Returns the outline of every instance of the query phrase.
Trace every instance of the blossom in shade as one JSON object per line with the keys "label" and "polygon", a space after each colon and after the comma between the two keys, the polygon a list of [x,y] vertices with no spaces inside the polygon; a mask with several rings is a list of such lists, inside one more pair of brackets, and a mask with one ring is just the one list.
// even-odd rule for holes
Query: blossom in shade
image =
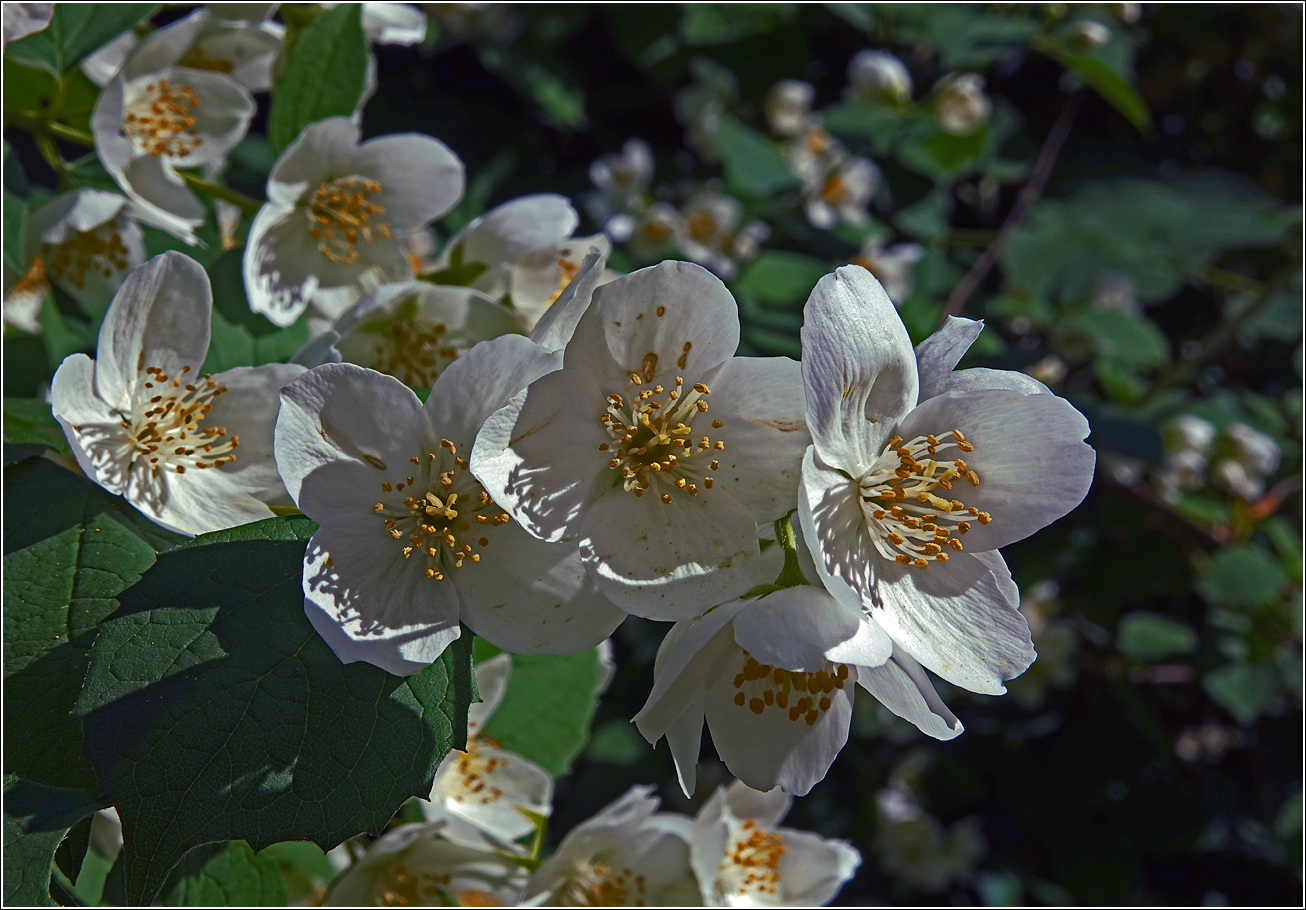
{"label": "blossom in shade", "polygon": [[874,623],[893,640],[895,654],[906,654],[955,685],[986,694],[1002,694],[1003,681],[1020,674],[1034,659],[1028,626],[1018,610],[1019,593],[996,548],[1023,538],[1069,512],[1084,498],[1092,479],[1096,454],[1082,441],[1090,431],[1086,419],[1068,403],[1025,374],[982,369],[952,370],[983,326],[954,318],[913,352],[907,333],[880,284],[865,269],[849,266],[821,279],[805,307],[803,375],[813,445],[805,455],[798,507],[802,529],[824,583],[839,597],[847,586],[862,604],[866,623]]}
{"label": "blossom in shade", "polygon": [[855,225],[865,224],[869,219],[867,207],[880,182],[880,169],[868,159],[860,157],[849,157],[833,165],[811,185],[804,209],[809,222],[816,227],[826,230],[835,228],[840,222]]}
{"label": "blossom in shade", "polygon": [[654,173],[654,161],[648,143],[634,137],[624,143],[621,153],[602,155],[590,165],[589,175],[597,190],[585,197],[587,210],[596,221],[602,224],[602,231],[617,243],[629,239],[635,227],[637,217],[644,207]]}
{"label": "blossom in shade", "polygon": [[176,169],[202,168],[211,173],[221,169],[229,152],[245,135],[256,107],[248,89],[232,76],[212,68],[198,68],[185,58],[194,44],[194,35],[208,19],[195,13],[186,22],[158,32],[141,42],[126,58],[116,76],[108,82],[97,101],[90,120],[97,154],[102,164],[133,202],[139,218],[194,244],[193,230],[205,219],[205,207],[183,181]]}
{"label": "blossom in shade", "polygon": [[295,361],[310,367],[333,362],[353,363],[393,376],[411,388],[429,389],[448,365],[482,340],[522,331],[519,318],[513,311],[472,288],[441,286],[414,280],[383,285],[367,295],[297,353]]}
{"label": "blossom in shade", "polygon": [[846,91],[846,97],[855,103],[875,103],[897,106],[911,103],[912,81],[905,67],[899,59],[886,52],[867,49],[855,54],[848,65],[847,74],[849,85]]}
{"label": "blossom in shade", "polygon": [[304,370],[300,366],[281,364],[237,368],[213,375],[199,373],[209,347],[212,295],[208,278],[200,264],[179,253],[168,251],[134,270],[118,291],[100,329],[96,360],[79,353],[66,358],[54,376],[51,392],[53,413],[64,429],[78,463],[89,477],[171,531],[195,535],[273,516],[266,503],[286,496],[271,455],[277,391]]}
{"label": "blossom in shade", "polygon": [[758,793],[738,781],[718,789],[696,817],[690,858],[707,906],[826,906],[855,872],[862,860],[858,851],[845,841],[824,838],[809,832],[777,827],[792,805],[793,797],[778,791]]}
{"label": "blossom in shade", "polygon": [[735,301],[719,279],[692,263],[665,262],[597,287],[563,353],[563,369],[541,376],[484,424],[472,455],[472,470],[498,504],[541,540],[575,540],[599,588],[626,611],[651,618],[681,619],[738,594],[751,585],[758,554],[756,527],[791,510],[796,459],[806,444],[796,383],[798,364],[786,358],[733,358],[739,340]]}
{"label": "blossom in shade", "polygon": [[814,120],[811,109],[815,96],[815,88],[812,84],[798,80],[786,79],[776,83],[768,93],[765,111],[768,125],[775,134],[787,137],[798,135],[811,126]]}
{"label": "blossom in shade", "polygon": [[475,679],[482,701],[469,706],[466,750],[451,750],[437,769],[429,800],[420,804],[428,821],[447,820],[446,837],[467,840],[468,825],[473,829],[471,844],[485,834],[506,844],[533,832],[536,826],[522,810],[547,818],[551,811],[553,780],[547,771],[528,759],[500,748],[497,742],[484,734],[485,724],[504,698],[512,668],[510,655],[501,654],[476,664]]}
{"label": "blossom in shade", "polygon": [[934,90],[934,116],[939,127],[947,132],[959,135],[966,135],[974,132],[987,123],[992,111],[992,103],[983,90],[984,78],[974,73],[949,75],[940,80]]}
{"label": "blossom in shade", "polygon": [[659,800],[652,796],[653,786],[638,786],[594,816],[574,828],[531,877],[523,897],[533,904],[559,906],[702,906],[702,901],[690,861],[690,845],[694,827],[687,817],[657,811]]}
{"label": "blossom in shade", "polygon": [[599,595],[588,579],[574,543],[541,543],[517,526],[469,471],[467,457],[477,430],[513,393],[557,367],[560,358],[520,336],[508,335],[478,345],[447,368],[434,383],[425,405],[395,378],[347,363],[325,365],[310,371],[284,390],[276,432],[276,461],[290,493],[302,511],[321,525],[306,550],[303,579],[306,614],[343,662],[365,661],[397,674],[420,672],[459,636],[459,620],[496,645],[516,653],[571,652],[594,646],[613,630],[624,615]]}
{"label": "blossom in shade", "polygon": [[347,117],[333,117],[309,125],[281,155],[268,178],[268,204],[261,209],[251,227],[244,258],[245,284],[251,308],[281,326],[291,325],[308,306],[331,291],[343,301],[332,300],[330,316],[337,316],[358,300],[364,283],[404,280],[413,276],[401,238],[447,212],[461,198],[464,186],[464,166],[447,146],[432,137],[413,134],[388,135],[359,144],[359,127]]}
{"label": "blossom in shade", "polygon": [[742,224],[743,207],[739,201],[709,187],[691,197],[684,205],[675,224],[678,229],[675,239],[683,254],[691,260],[705,266],[724,280],[729,280],[737,274],[740,264],[756,256],[759,244],[769,236],[770,229],[764,222],[758,221]]}
{"label": "blossom in shade", "polygon": [[525,852],[483,837],[477,842],[446,837],[448,825],[443,821],[427,824],[405,824],[391,830],[371,844],[363,855],[341,874],[323,900],[323,906],[516,906],[527,879],[527,872],[519,861]]}
{"label": "blossom in shade", "polygon": [[102,305],[112,298],[129,271],[144,262],[145,252],[142,231],[132,215],[127,199],[119,194],[87,188],[58,195],[32,212],[25,223],[24,257],[27,262],[42,259],[45,276],[77,299]]}

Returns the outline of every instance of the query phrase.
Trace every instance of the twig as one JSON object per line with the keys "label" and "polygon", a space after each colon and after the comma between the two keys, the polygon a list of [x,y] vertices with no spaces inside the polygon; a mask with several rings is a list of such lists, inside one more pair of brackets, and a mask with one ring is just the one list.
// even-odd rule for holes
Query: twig
{"label": "twig", "polygon": [[1078,91],[1070,96],[1040,151],[1034,170],[993,240],[950,294],[942,312],[940,326],[951,316],[957,315],[967,300],[992,269],[1011,236],[1024,220],[1033,204],[1041,195],[1051,175],[1061,148],[1068,137],[1083,96],[1082,91]]}

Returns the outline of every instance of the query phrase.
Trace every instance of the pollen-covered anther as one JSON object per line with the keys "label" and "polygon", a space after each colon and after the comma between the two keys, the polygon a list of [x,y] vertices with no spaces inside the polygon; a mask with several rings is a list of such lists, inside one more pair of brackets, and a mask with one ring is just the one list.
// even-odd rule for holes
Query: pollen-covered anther
{"label": "pollen-covered anther", "polygon": [[[382,482],[381,489],[386,496],[372,506],[372,511],[383,516],[383,527],[392,538],[402,542],[401,551],[404,559],[425,555],[427,564],[423,574],[429,579],[442,580],[451,569],[460,568],[465,561],[480,563],[481,555],[476,549],[485,549],[491,540],[481,534],[484,525],[498,526],[511,520],[507,513],[497,507],[478,481],[466,470],[465,460],[454,456],[455,466],[444,471],[450,455],[457,451],[453,443],[443,439],[438,450],[408,460],[418,466],[418,476],[409,476],[399,483]],[[409,493],[399,499],[406,487]],[[417,493],[424,486],[427,492]]]}
{"label": "pollen-covered anther", "polygon": [[781,879],[779,868],[781,859],[787,851],[782,833],[765,831],[752,819],[745,819],[729,845],[720,867],[720,878],[731,885],[737,894],[776,895]]}
{"label": "pollen-covered anther", "polygon": [[759,715],[774,707],[791,721],[813,725],[832,705],[831,695],[835,690],[844,688],[849,678],[848,666],[827,661],[822,669],[811,673],[791,671],[762,664],[745,652],[743,664],[733,680],[733,687],[738,690],[733,697],[733,703]]}
{"label": "pollen-covered anther", "polygon": [[166,78],[150,82],[125,105],[122,131],[140,150],[157,157],[185,158],[195,152],[203,143],[196,130],[198,119],[195,112],[202,104],[192,85],[173,86]]}
{"label": "pollen-covered anther", "polygon": [[89,231],[71,231],[64,241],[57,244],[42,242],[40,257],[46,273],[59,284],[84,289],[88,274],[94,270],[107,279],[129,267],[129,251],[122,237],[123,224],[120,218],[116,217]]}
{"label": "pollen-covered anther", "polygon": [[[693,440],[693,419],[707,410],[710,389],[705,383],[695,383],[686,391],[684,377],[676,377],[673,389],[660,384],[649,385],[644,375],[632,372],[628,377],[632,386],[641,386],[628,403],[621,394],[613,393],[607,396],[609,409],[598,418],[610,437],[610,442],[600,445],[609,468],[617,472],[624,489],[640,497],[660,481],[693,495],[712,487],[711,479],[706,476],[708,453],[724,450],[724,442],[707,436]],[[657,494],[663,503],[671,504],[676,500],[669,490]],[[717,419],[712,426],[719,429],[723,424]],[[711,461],[710,470],[716,470],[717,462]]]}
{"label": "pollen-covered anther", "polygon": [[129,416],[124,416],[122,423],[133,451],[133,462],[145,458],[152,471],[171,470],[183,475],[188,468],[201,469],[220,467],[235,460],[240,441],[238,435],[227,436],[226,427],[200,427],[213,407],[211,402],[229,390],[205,373],[202,380],[183,381],[193,368],[185,365],[176,377],[167,375],[160,367],[150,366],[143,369],[142,388],[149,391],[138,397]]}
{"label": "pollen-covered anther", "polygon": [[371,245],[378,238],[391,239],[390,225],[376,217],[385,213],[385,207],[372,201],[382,190],[382,184],[374,179],[351,175],[320,183],[315,191],[308,212],[310,224],[310,236],[318,242],[318,249],[328,261],[334,264],[352,265],[359,259],[358,246],[360,242]]}
{"label": "pollen-covered anther", "polygon": [[937,492],[951,489],[954,482],[963,479],[973,487],[980,486],[980,475],[959,455],[949,460],[950,449],[960,453],[974,452],[974,446],[958,428],[939,435],[930,434],[905,441],[899,435],[890,439],[881,454],[858,482],[864,516],[873,541],[880,554],[900,565],[924,568],[931,562],[948,562],[948,556],[942,549],[946,546],[957,552],[964,549],[959,537],[971,530],[970,518],[986,525],[992,520],[991,515],[955,499],[943,499]]}

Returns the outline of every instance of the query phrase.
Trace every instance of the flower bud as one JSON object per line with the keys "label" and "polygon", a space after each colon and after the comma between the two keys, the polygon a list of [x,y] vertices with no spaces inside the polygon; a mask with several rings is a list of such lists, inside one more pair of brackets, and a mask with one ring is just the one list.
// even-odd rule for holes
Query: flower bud
{"label": "flower bud", "polygon": [[907,104],[911,101],[912,81],[905,67],[895,56],[882,51],[864,50],[857,53],[849,63],[847,74],[849,85],[847,96],[849,100],[858,103],[877,103],[893,105]]}
{"label": "flower bud", "polygon": [[1165,451],[1172,453],[1188,450],[1203,453],[1210,447],[1215,438],[1216,432],[1215,427],[1209,421],[1194,415],[1183,415],[1171,421],[1166,427],[1163,433]]}
{"label": "flower bud", "polygon": [[1110,40],[1111,32],[1104,24],[1091,20],[1085,20],[1076,24],[1070,35],[1070,43],[1078,49],[1086,51],[1096,50],[1102,47]]}
{"label": "flower bud", "polygon": [[1272,438],[1244,424],[1236,423],[1225,428],[1224,436],[1233,445],[1234,457],[1250,474],[1263,476],[1271,473],[1278,467],[1280,456],[1279,446]]}
{"label": "flower bud", "polygon": [[766,116],[768,124],[773,132],[782,136],[794,136],[804,131],[812,119],[811,108],[815,95],[815,88],[809,83],[797,80],[787,79],[776,83],[768,95],[766,106]]}
{"label": "flower bud", "polygon": [[944,131],[958,135],[972,134],[986,123],[992,113],[992,103],[983,91],[984,78],[976,74],[955,74],[943,78],[936,86],[935,93],[934,115],[937,123]]}

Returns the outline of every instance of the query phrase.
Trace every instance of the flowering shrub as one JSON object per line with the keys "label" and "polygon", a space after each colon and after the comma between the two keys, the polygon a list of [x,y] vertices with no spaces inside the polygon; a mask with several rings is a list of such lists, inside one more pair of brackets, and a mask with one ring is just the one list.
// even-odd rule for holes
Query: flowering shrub
{"label": "flowering shrub", "polygon": [[[1056,786],[1103,739],[1150,751],[1152,769],[1179,778],[1263,737],[1277,744],[1300,703],[1300,187],[1208,167],[1098,165],[1159,154],[1154,118],[1166,104],[1155,51],[1175,12],[1135,6],[685,5],[643,9],[479,4],[5,4],[5,848],[6,901],[18,904],[822,905],[949,890],[959,902],[1160,900],[1144,871],[1111,880],[1090,840],[1099,800],[1160,788],[1104,751],[1086,779],[1054,800]],[[1220,796],[1202,850],[1243,851],[1277,888],[1300,835],[1300,771],[1272,765],[1251,799]],[[1265,97],[1252,116],[1270,157],[1288,128],[1287,82],[1263,36],[1235,76]],[[1054,860],[1019,862],[1017,842],[1045,841]],[[1168,137],[1185,131],[1179,113],[1159,120]]]}

